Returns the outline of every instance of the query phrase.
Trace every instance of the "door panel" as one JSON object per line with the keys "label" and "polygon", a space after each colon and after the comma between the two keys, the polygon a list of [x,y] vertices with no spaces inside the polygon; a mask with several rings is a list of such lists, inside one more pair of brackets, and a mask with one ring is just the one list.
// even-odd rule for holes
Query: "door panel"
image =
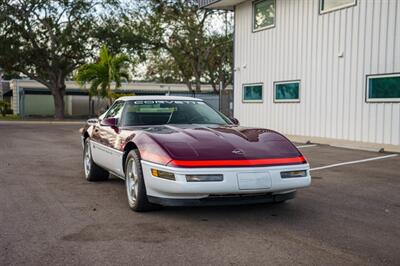
{"label": "door panel", "polygon": [[[103,126],[100,121],[94,128],[92,146],[92,156],[94,161],[100,166],[110,171],[123,176],[122,161],[123,153],[119,150],[118,139],[120,138],[118,129],[108,126]],[[121,115],[124,104],[124,102],[116,102],[108,111],[104,118],[109,118],[113,117],[119,119]]]}
{"label": "door panel", "polygon": [[123,176],[123,169],[122,165],[123,153],[113,148],[104,145],[94,141],[91,141],[92,155],[94,162],[100,166],[119,175]]}

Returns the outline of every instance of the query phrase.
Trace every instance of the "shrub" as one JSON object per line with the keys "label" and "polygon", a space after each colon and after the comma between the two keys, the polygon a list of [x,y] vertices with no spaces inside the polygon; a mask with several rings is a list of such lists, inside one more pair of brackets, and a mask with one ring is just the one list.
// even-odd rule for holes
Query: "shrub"
{"label": "shrub", "polygon": [[10,113],[10,103],[5,101],[0,101],[0,112],[4,118],[8,113]]}

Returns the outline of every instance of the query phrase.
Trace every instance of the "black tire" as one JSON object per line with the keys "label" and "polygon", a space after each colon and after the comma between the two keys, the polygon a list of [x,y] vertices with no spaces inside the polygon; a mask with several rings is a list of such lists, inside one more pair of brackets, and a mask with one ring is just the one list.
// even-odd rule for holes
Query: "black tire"
{"label": "black tire", "polygon": [[[126,158],[125,167],[125,183],[128,201],[129,207],[134,211],[138,212],[142,212],[152,210],[157,207],[148,201],[146,189],[144,180],[143,173],[140,161],[140,155],[138,150],[130,150]],[[134,173],[135,169],[137,171]]]}
{"label": "black tire", "polygon": [[91,182],[100,181],[104,181],[108,179],[109,177],[109,172],[101,167],[94,163],[92,156],[89,139],[86,139],[85,142],[83,157],[83,163],[85,176],[86,180]]}

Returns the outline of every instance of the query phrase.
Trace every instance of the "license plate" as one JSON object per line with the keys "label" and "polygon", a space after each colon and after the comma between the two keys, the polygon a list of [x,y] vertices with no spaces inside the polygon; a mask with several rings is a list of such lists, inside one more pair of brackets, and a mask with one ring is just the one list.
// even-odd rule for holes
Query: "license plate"
{"label": "license plate", "polygon": [[265,189],[271,188],[272,184],[271,179],[269,174],[267,173],[239,173],[237,174],[239,189],[244,190]]}

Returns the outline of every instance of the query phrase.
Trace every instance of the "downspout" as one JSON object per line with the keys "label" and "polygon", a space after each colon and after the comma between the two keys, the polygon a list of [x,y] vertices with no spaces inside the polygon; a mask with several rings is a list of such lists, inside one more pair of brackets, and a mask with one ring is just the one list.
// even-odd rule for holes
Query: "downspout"
{"label": "downspout", "polygon": [[236,6],[233,7],[234,16],[234,20],[233,37],[233,56],[232,65],[233,63],[232,70],[232,91],[233,89],[232,96],[232,117],[235,117],[235,77],[235,64],[236,46]]}
{"label": "downspout", "polygon": [[16,100],[16,106],[15,111],[16,115],[21,115],[20,96],[21,98],[18,79],[14,80],[16,81],[15,92],[15,96],[13,94],[13,96]]}
{"label": "downspout", "polygon": [[19,107],[20,111],[20,116],[24,118],[25,118],[25,110],[24,106],[25,98],[25,94],[23,89],[18,88],[18,91],[20,91],[19,95],[20,95]]}

